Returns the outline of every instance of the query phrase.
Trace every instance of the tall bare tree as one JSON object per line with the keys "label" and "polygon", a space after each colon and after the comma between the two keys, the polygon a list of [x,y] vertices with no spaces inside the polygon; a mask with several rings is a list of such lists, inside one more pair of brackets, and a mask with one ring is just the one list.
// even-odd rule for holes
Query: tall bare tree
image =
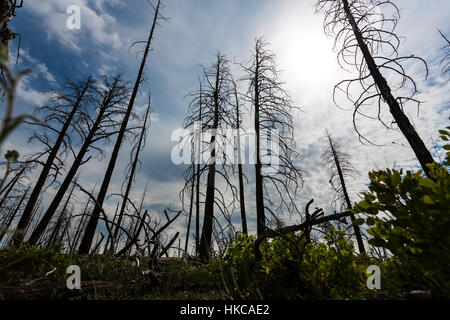
{"label": "tall bare tree", "polygon": [[[302,186],[302,172],[293,164],[298,155],[295,149],[293,115],[297,108],[292,103],[288,93],[283,87],[284,83],[279,80],[280,71],[276,69],[275,56],[268,48],[269,44],[262,38],[257,38],[255,44],[250,61],[241,66],[246,74],[244,79],[249,81],[249,87],[246,99],[251,104],[254,114],[254,125],[256,136],[256,159],[255,169],[257,230],[258,236],[264,232],[266,225],[266,209],[277,222],[279,212],[299,212],[295,203],[294,198]],[[268,160],[263,161],[263,156],[270,156],[271,160],[277,159],[279,163],[272,163]],[[278,203],[273,202],[275,194],[278,198]],[[268,169],[267,173],[262,172],[263,167]]]}
{"label": "tall bare tree", "polygon": [[151,99],[150,94],[148,98],[148,103],[146,112],[144,116],[144,120],[137,144],[136,144],[132,153],[132,160],[131,165],[129,169],[128,177],[125,191],[119,213],[118,212],[116,226],[114,234],[111,240],[111,248],[113,248],[116,241],[117,237],[124,215],[125,210],[128,202],[129,196],[136,172],[138,168],[140,151],[141,152],[145,145],[145,140],[148,127],[147,123],[150,121]]}
{"label": "tall bare tree", "polygon": [[131,96],[126,113],[123,119],[122,123],[106,172],[99,192],[97,196],[97,202],[93,212],[90,218],[79,248],[79,254],[88,254],[93,240],[100,215],[102,206],[106,196],[114,170],[115,166],[128,124],[140,86],[149,52],[150,52],[152,39],[159,20],[167,20],[160,14],[161,2],[162,1],[158,0],[157,6],[154,7],[155,11],[153,21],[141,62],[134,87]]}
{"label": "tall bare tree", "polygon": [[95,145],[100,142],[103,146],[109,138],[118,133],[118,129],[121,124],[117,117],[125,113],[124,106],[125,101],[129,96],[129,91],[127,86],[121,79],[120,75],[116,75],[110,79],[105,75],[102,85],[96,89],[97,93],[92,99],[92,110],[87,110],[78,115],[75,127],[82,139],[83,143],[80,149],[76,155],[73,163],[64,180],[59,187],[57,192],[44,215],[28,240],[31,244],[35,244],[45,230],[56,211],[66,192],[72,181],[82,165],[91,158],[85,159],[90,149],[96,150],[102,154],[103,149]]}
{"label": "tall bare tree", "polygon": [[242,123],[241,114],[242,113],[239,96],[236,83],[233,83],[234,88],[234,92],[236,112],[236,139],[235,144],[236,144],[238,176],[239,186],[239,197],[241,218],[242,230],[243,234],[248,234],[246,213],[245,208],[245,204],[244,183],[243,181],[244,177],[242,165],[243,161],[242,157],[241,134],[241,121]]}
{"label": "tall bare tree", "polygon": [[[194,129],[201,132],[205,129],[209,130],[210,135],[201,133],[202,138],[198,142],[199,132],[190,135],[185,141],[186,144],[194,143],[201,151],[202,158],[208,159],[203,165],[197,168],[196,174],[192,175],[193,170],[191,166],[195,166],[195,160],[187,170],[185,187],[182,192],[190,190],[193,178],[197,177],[197,186],[199,186],[201,177],[207,172],[204,213],[201,236],[198,249],[198,253],[201,259],[206,260],[210,258],[212,247],[213,225],[216,218],[214,211],[217,207],[225,219],[229,221],[230,207],[225,203],[224,192],[218,186],[216,179],[216,172],[222,177],[226,186],[231,192],[231,204],[235,201],[237,192],[236,188],[229,179],[234,167],[233,160],[224,151],[224,143],[234,143],[225,134],[224,130],[235,126],[234,108],[232,107],[233,83],[228,60],[224,55],[217,53],[215,62],[209,67],[203,67],[202,83],[200,90],[188,94],[192,99],[190,105],[190,113],[185,120],[185,128],[191,128],[197,123],[201,127]],[[231,222],[226,225],[231,227]],[[199,158],[198,154],[193,157]]]}
{"label": "tall bare tree", "polygon": [[[351,158],[349,154],[343,151],[341,145],[331,137],[328,131],[326,135],[328,139],[329,145],[322,154],[322,158],[329,169],[331,175],[330,179],[330,183],[335,192],[335,200],[337,204],[341,203],[341,210],[348,211],[353,208],[352,207],[345,180],[345,176],[350,176],[357,173],[351,162]],[[358,225],[354,223],[355,219],[354,213],[350,215],[353,226],[355,235],[360,253],[365,254],[365,249],[362,238],[361,231]]]}
{"label": "tall bare tree", "polygon": [[[326,33],[335,37],[335,47],[340,46],[338,50],[338,60],[341,66],[353,66],[358,73],[355,78],[342,81],[335,86],[334,93],[343,92],[348,99],[354,104],[353,123],[361,141],[371,142],[362,135],[356,123],[356,117],[360,115],[379,120],[387,128],[391,127],[382,118],[382,104],[387,104],[395,123],[406,138],[420,163],[426,175],[430,176],[427,165],[434,162],[431,154],[404,112],[404,105],[408,102],[413,102],[420,106],[420,101],[413,97],[418,92],[415,80],[406,73],[406,63],[413,60],[423,62],[428,73],[426,62],[422,59],[413,55],[407,56],[400,56],[398,52],[400,44],[399,38],[395,33],[395,28],[400,17],[399,10],[394,1],[388,0],[318,0],[316,4],[316,11],[325,13],[324,28]],[[396,81],[389,85],[386,79],[387,76],[396,77]],[[354,86],[358,91],[356,98],[352,98]],[[384,14],[383,11],[393,13],[388,15]],[[400,92],[394,97],[394,91]]]}
{"label": "tall bare tree", "polygon": [[[35,136],[41,142],[45,144],[49,147],[49,153],[34,187],[31,193],[25,208],[22,213],[22,215],[16,228],[19,230],[25,230],[28,226],[31,220],[31,216],[51,170],[55,165],[61,146],[66,147],[66,142],[68,131],[75,116],[81,107],[90,99],[93,83],[92,76],[86,80],[77,82],[67,81],[66,89],[61,92],[53,92],[53,105],[45,106],[38,109],[47,113],[46,118],[40,123],[32,123],[44,129],[44,134],[40,136]],[[24,233],[18,232],[13,236],[12,244],[17,244],[23,242]],[[46,130],[56,134],[57,136],[56,141],[50,145]],[[55,123],[63,125],[59,130],[54,128],[49,123]],[[59,160],[60,163],[64,162]]]}

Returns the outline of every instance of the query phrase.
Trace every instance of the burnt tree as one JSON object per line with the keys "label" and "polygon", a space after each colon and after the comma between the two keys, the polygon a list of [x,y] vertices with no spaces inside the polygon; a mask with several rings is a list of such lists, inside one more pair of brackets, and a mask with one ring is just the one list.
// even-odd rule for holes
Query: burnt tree
{"label": "burnt tree", "polygon": [[[342,68],[346,65],[353,66],[357,72],[357,77],[342,81],[336,85],[334,92],[336,105],[336,94],[339,90],[354,104],[353,121],[354,127],[361,141],[371,142],[361,133],[356,123],[356,117],[360,115],[379,120],[386,128],[390,127],[382,117],[382,105],[386,103],[393,119],[392,124],[396,124],[409,143],[428,178],[430,174],[427,165],[434,162],[431,154],[404,112],[404,107],[407,102],[413,102],[420,106],[420,101],[413,97],[418,92],[415,80],[406,73],[407,62],[415,60],[423,62],[428,73],[426,62],[422,59],[413,55],[407,56],[400,56],[398,52],[400,44],[400,39],[395,33],[395,28],[400,17],[399,10],[392,0],[317,0],[316,11],[324,13],[324,29],[327,34],[335,36],[335,47],[340,46],[338,50],[338,60]],[[355,98],[351,97],[355,86],[359,91]],[[387,76],[396,78],[391,84],[386,81]],[[405,96],[400,90],[409,91]],[[400,95],[394,96],[394,91],[398,91]],[[386,15],[383,10],[393,14]]]}
{"label": "burnt tree", "polygon": [[[254,116],[255,144],[255,169],[257,228],[258,235],[262,233],[266,226],[266,211],[270,213],[273,220],[278,221],[278,213],[285,212],[299,212],[294,200],[295,196],[302,186],[302,176],[301,172],[294,163],[298,155],[294,138],[293,114],[298,108],[293,105],[287,91],[283,88],[284,84],[279,78],[280,71],[276,69],[275,56],[268,48],[269,44],[262,38],[257,38],[255,44],[250,62],[241,65],[246,75],[244,79],[249,82],[249,88],[245,98],[253,108]],[[274,196],[278,196],[278,204],[275,204]]]}
{"label": "burnt tree", "polygon": [[106,172],[97,197],[97,202],[93,212],[89,219],[84,235],[83,235],[79,249],[79,254],[88,254],[93,240],[100,215],[102,206],[106,196],[114,170],[119,153],[125,134],[128,124],[130,118],[143,76],[147,58],[151,48],[151,44],[155,30],[158,25],[158,21],[161,19],[165,19],[160,13],[161,1],[159,0],[155,9],[153,21],[146,44],[140,66],[134,86],[129,102],[128,107],[122,122]]}
{"label": "burnt tree", "polygon": [[[352,207],[352,206],[345,181],[345,176],[350,176],[357,173],[351,162],[350,155],[342,150],[342,148],[339,143],[334,140],[327,131],[328,146],[322,154],[322,158],[329,169],[331,175],[330,180],[330,184],[335,192],[336,202],[341,202],[341,211],[349,211]],[[355,224],[355,217],[352,213],[350,216],[353,226],[355,235],[360,253],[364,254],[365,250],[359,225]]]}
{"label": "burnt tree", "polygon": [[76,155],[74,161],[43,217],[31,235],[28,241],[32,244],[36,244],[48,225],[54,215],[70,184],[82,165],[87,162],[91,158],[85,159],[90,149],[103,153],[102,148],[94,144],[98,143],[105,144],[107,139],[116,134],[117,134],[120,123],[116,117],[125,113],[124,106],[124,102],[128,97],[129,91],[125,83],[121,79],[119,74],[110,79],[105,76],[103,80],[102,85],[95,89],[97,93],[92,97],[92,104],[91,109],[78,114],[76,124],[72,125],[79,134],[83,143],[80,149]]}
{"label": "burnt tree", "polygon": [[[34,136],[49,147],[49,153],[34,187],[31,193],[21,217],[17,226],[17,230],[26,230],[30,222],[32,214],[49,174],[60,151],[61,145],[65,147],[68,131],[72,122],[80,107],[82,107],[86,101],[90,99],[93,83],[92,76],[85,81],[78,82],[68,81],[65,90],[61,92],[53,92],[53,105],[42,107],[38,109],[41,112],[46,112],[48,116],[40,123],[31,123],[41,127],[45,133],[41,136]],[[22,242],[24,238],[24,234],[19,232],[15,234],[11,243],[18,244]],[[45,134],[46,130],[56,134],[57,136],[56,140],[53,144],[49,144],[49,137]],[[62,125],[60,129],[56,129],[49,124],[55,122]]]}

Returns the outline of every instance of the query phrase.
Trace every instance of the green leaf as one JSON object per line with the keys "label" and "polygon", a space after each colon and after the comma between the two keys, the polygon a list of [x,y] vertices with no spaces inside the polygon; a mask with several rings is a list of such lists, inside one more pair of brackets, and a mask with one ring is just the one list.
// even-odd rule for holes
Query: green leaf
{"label": "green leaf", "polygon": [[367,209],[371,206],[370,205],[367,201],[364,200],[360,202],[359,201],[358,206],[362,209]]}
{"label": "green leaf", "polygon": [[423,200],[425,204],[429,204],[430,205],[435,204],[435,201],[429,196],[427,195],[423,197]]}
{"label": "green leaf", "polygon": [[366,219],[366,224],[370,226],[376,225],[375,224],[375,220],[371,217],[370,217]]}
{"label": "green leaf", "polygon": [[352,221],[354,222],[351,222],[355,225],[362,225],[364,223],[364,219],[362,218],[358,218]]}

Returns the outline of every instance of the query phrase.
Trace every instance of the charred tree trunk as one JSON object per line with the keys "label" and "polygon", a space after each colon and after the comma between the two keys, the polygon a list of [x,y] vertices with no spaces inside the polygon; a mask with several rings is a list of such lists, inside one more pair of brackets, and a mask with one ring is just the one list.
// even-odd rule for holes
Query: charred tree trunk
{"label": "charred tree trunk", "polygon": [[150,114],[151,102],[149,96],[149,99],[144,121],[136,151],[132,165],[123,200],[118,216],[117,224],[115,229],[114,234],[111,240],[111,247],[113,247],[117,237],[122,221],[125,210],[129,196],[129,195],[134,178],[138,162],[139,162],[139,155],[143,144],[146,131],[148,118]]}
{"label": "charred tree trunk", "polygon": [[[198,134],[197,165],[196,188],[196,219],[195,242],[196,240],[195,246],[195,251],[197,256],[199,254],[200,236],[200,164],[202,145],[202,125],[200,126]],[[199,120],[201,125],[202,117],[202,85],[200,81],[199,101],[200,105],[199,112]]]}
{"label": "charred tree trunk", "polygon": [[20,200],[18,204],[14,210],[9,216],[7,219],[6,223],[3,225],[2,226],[3,230],[0,235],[0,244],[7,231],[10,227],[20,208],[27,195],[30,188],[29,186],[28,188],[23,195]]}
{"label": "charred tree trunk", "polygon": [[188,221],[187,230],[185,244],[184,252],[184,256],[186,256],[188,251],[188,244],[190,232],[190,228],[191,224],[193,207],[194,196],[195,182],[196,178],[195,165],[193,165],[192,168],[193,168],[192,177],[191,192],[190,203]]}
{"label": "charred tree trunk", "polygon": [[348,0],[342,0],[345,13],[355,35],[358,45],[361,50],[371,74],[384,100],[388,104],[391,113],[398,126],[412,148],[426,175],[431,178],[429,169],[426,165],[435,162],[422,140],[402,110],[396,98],[392,95],[390,86],[379,70],[371,53],[365,42],[361,32],[351,12]]}
{"label": "charred tree trunk", "polygon": [[211,153],[210,154],[211,158],[209,159],[210,163],[208,167],[207,188],[206,192],[204,218],[199,250],[200,259],[205,260],[209,260],[211,253],[211,248],[212,232],[214,220],[215,189],[216,158],[216,136],[219,123],[219,89],[221,61],[220,62],[221,57],[218,55],[216,74],[214,96],[214,120],[212,128],[213,132],[210,142]]}
{"label": "charred tree trunk", "polygon": [[114,96],[114,93],[119,80],[117,77],[108,94],[103,101],[100,107],[99,112],[95,121],[75,159],[70,169],[61,185],[59,187],[57,192],[47,210],[39,223],[32,233],[28,242],[32,244],[36,244],[39,238],[44,232],[55,213],[73,179],[77,173],[80,167],[83,163],[83,160],[93,141],[97,132],[100,128],[104,115]]}
{"label": "charred tree trunk", "polygon": [[[17,230],[26,230],[31,220],[32,214],[39,197],[51,168],[65,137],[71,123],[76,113],[84,98],[85,93],[91,85],[92,81],[90,76],[85,84],[74,105],[71,112],[68,117],[59,133],[58,137],[50,153],[35,185],[17,226]],[[24,240],[24,233],[16,233],[13,238],[12,245],[16,245],[20,243]]]}
{"label": "charred tree trunk", "polygon": [[255,67],[254,90],[254,107],[255,111],[254,118],[254,122],[256,137],[256,144],[255,142],[256,150],[255,178],[256,190],[257,228],[257,234],[259,235],[263,233],[265,229],[265,216],[264,209],[263,186],[263,179],[261,171],[262,167],[260,151],[260,106],[259,99],[260,95],[259,88],[259,70],[260,66],[259,57],[259,49],[257,45],[255,48]]}
{"label": "charred tree trunk", "polygon": [[[81,215],[81,218],[75,233],[73,241],[70,247],[70,252],[74,252],[76,248],[82,232],[85,227],[87,216],[86,213],[90,203],[91,199],[88,199]],[[96,185],[92,188],[91,194],[93,194],[94,193]]]}
{"label": "charred tree trunk", "polygon": [[237,140],[236,145],[237,143],[238,165],[238,169],[239,191],[239,196],[241,215],[242,232],[245,234],[248,234],[246,217],[245,206],[244,185],[243,180],[242,159],[241,154],[240,131],[240,111],[239,100],[237,91],[236,84],[234,84],[234,91],[236,103],[236,122],[237,136]]}
{"label": "charred tree trunk", "polygon": [[76,185],[74,185],[71,190],[68,197],[67,198],[61,212],[60,216],[59,216],[54,228],[52,234],[49,239],[48,243],[48,247],[52,246],[56,241],[62,225],[66,212],[67,207],[72,196],[75,186]]}
{"label": "charred tree trunk", "polygon": [[108,165],[97,199],[97,203],[90,218],[79,248],[79,254],[88,254],[94,237],[100,215],[101,208],[98,206],[102,206],[109,186],[122,143],[128,123],[140,85],[146,62],[150,49],[154,31],[156,27],[159,14],[160,2],[159,0],[156,8],[153,22],[139,70],[132,94],[129,103],[127,111],[124,118]]}
{"label": "charred tree trunk", "polygon": [[[348,194],[342,169],[340,163],[339,158],[334,148],[332,140],[330,136],[328,136],[329,141],[331,150],[333,154],[334,159],[340,182],[345,201],[347,205],[348,210],[352,209],[352,205]],[[350,214],[350,216],[354,230],[357,241],[358,246],[360,254],[364,254],[366,253],[362,238],[361,231],[358,225],[354,223],[355,218],[354,214]]]}

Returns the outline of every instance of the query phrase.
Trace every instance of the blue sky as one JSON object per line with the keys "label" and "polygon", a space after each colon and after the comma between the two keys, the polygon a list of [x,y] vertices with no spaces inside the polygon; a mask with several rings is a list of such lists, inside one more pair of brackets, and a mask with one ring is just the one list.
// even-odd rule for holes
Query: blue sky
{"label": "blue sky", "polygon": [[[325,36],[322,28],[323,16],[314,13],[313,0],[166,0],[163,14],[171,20],[157,29],[146,71],[147,82],[143,84],[136,108],[143,113],[147,91],[151,89],[154,112],[146,146],[142,155],[142,167],[137,176],[133,196],[136,200],[140,198],[145,185],[149,180],[149,191],[144,204],[157,215],[163,207],[179,208],[178,194],[183,184],[181,174],[185,168],[172,164],[169,154],[175,142],[170,141],[170,133],[181,125],[186,114],[188,101],[184,96],[196,87],[200,64],[209,65],[217,51],[226,54],[231,61],[242,62],[247,61],[255,37],[263,36],[270,42],[287,88],[296,104],[304,110],[296,118],[296,140],[300,154],[297,164],[304,171],[305,185],[298,197],[298,205],[303,208],[309,199],[315,198],[315,205],[322,207],[329,213],[332,195],[327,171],[320,162],[320,155],[326,144],[324,133],[326,127],[351,155],[355,166],[361,174],[348,182],[352,199],[357,201],[357,193],[366,188],[368,170],[394,167],[417,168],[417,162],[402,135],[394,130],[386,130],[376,123],[364,120],[361,125],[369,136],[382,147],[360,145],[351,123],[352,112],[339,109],[332,104],[332,86],[349,75],[336,64],[336,54],[332,51],[333,41]],[[134,41],[146,39],[154,12],[145,0],[26,0],[11,24],[12,29],[21,35],[21,53],[17,69],[32,67],[35,72],[24,80],[19,88],[18,113],[30,113],[35,105],[46,103],[47,90],[56,90],[64,77],[77,79],[92,73],[97,76],[105,72],[122,72],[126,80],[134,83],[139,61],[136,57],[138,46],[129,51],[129,47]],[[445,0],[397,0],[403,14],[396,32],[405,38],[401,47],[402,54],[416,54],[427,60],[430,68],[430,77],[426,80],[420,67],[412,66],[407,71],[417,79],[421,93],[419,97],[425,101],[418,118],[414,106],[406,111],[429,148],[432,140],[438,141],[438,130],[448,126],[450,98],[449,83],[440,77],[439,50],[444,44],[437,32],[437,28],[450,35],[450,2]],[[102,178],[108,155],[103,159],[92,161],[83,167],[81,178],[87,187],[91,187]],[[30,132],[21,128],[7,142],[4,148],[15,147],[24,155],[39,147],[24,143]],[[119,192],[129,156],[129,145],[123,147],[110,192]],[[81,6],[81,30],[66,29],[66,8],[73,4]],[[255,232],[253,207],[254,187],[250,184],[246,188],[250,225],[250,231]],[[115,203],[113,199],[104,206],[112,216]],[[184,217],[172,229],[184,232]],[[301,217],[285,217],[286,223],[295,223]],[[14,57],[17,41],[10,48]],[[238,65],[232,65],[233,70],[239,75]],[[252,175],[252,166],[244,168]]]}

